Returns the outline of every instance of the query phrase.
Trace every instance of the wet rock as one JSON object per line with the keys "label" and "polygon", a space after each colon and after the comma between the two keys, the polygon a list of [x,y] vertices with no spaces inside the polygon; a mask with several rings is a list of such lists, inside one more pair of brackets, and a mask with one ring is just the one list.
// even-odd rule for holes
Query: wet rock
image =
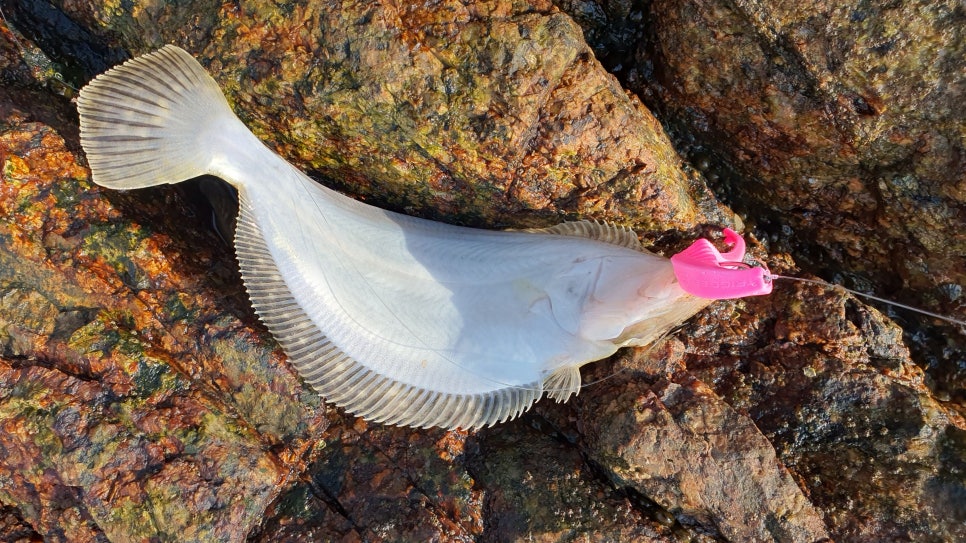
{"label": "wet rock", "polygon": [[88,30],[52,4],[46,1],[11,0],[4,3],[4,18],[8,23],[24,32],[26,37],[38,45],[67,71],[67,77],[75,86],[116,64],[125,61],[127,57],[122,50],[106,46]]}
{"label": "wet rock", "polygon": [[[87,181],[87,174],[49,126],[25,121],[0,132],[4,175],[0,199],[0,376],[0,468],[3,502],[16,505],[25,520],[49,541],[92,541],[181,536],[210,541],[238,539],[260,520],[258,503],[270,500],[288,472],[270,445],[281,441],[294,450],[306,444],[307,432],[291,425],[318,426],[309,415],[279,421],[245,405],[251,395],[284,404],[296,412],[307,410],[297,398],[303,393],[293,375],[270,376],[271,364],[280,362],[263,341],[255,339],[235,350],[247,353],[230,360],[216,353],[224,328],[257,338],[258,332],[232,318],[211,319],[212,290],[202,296],[192,282],[204,277],[196,263],[177,261],[177,252],[189,250],[122,218],[120,211]],[[202,367],[207,367],[206,382],[189,378]],[[262,380],[250,383],[256,365],[261,367]],[[208,259],[212,253],[195,252],[193,258]],[[249,363],[242,369],[236,359],[245,358]]]}
{"label": "wet rock", "polygon": [[206,64],[245,123],[287,158],[343,189],[377,204],[421,215],[490,227],[547,225],[575,216],[608,218],[653,231],[689,229],[703,222],[735,224],[734,214],[715,203],[701,183],[687,176],[657,121],[597,64],[577,25],[546,1],[525,6],[504,2],[465,3],[445,1],[400,5],[328,2],[307,7],[297,2],[252,3],[242,8],[230,4],[134,2],[123,8],[68,5],[74,18],[104,22],[94,33],[114,36],[132,54],[147,52],[169,42],[184,45]]}
{"label": "wet rock", "polygon": [[511,541],[524,539],[536,541],[571,541],[583,538],[600,541],[667,541],[675,536],[673,523],[652,518],[639,508],[623,489],[601,479],[595,465],[586,461],[581,450],[552,431],[540,417],[532,415],[499,428],[480,432],[472,445],[474,450],[469,462],[470,470],[480,487],[486,490],[485,509],[490,520],[483,541]]}
{"label": "wet rock", "polygon": [[326,444],[299,482],[290,487],[267,512],[268,520],[260,531],[250,537],[249,541],[307,541],[336,539],[370,541],[475,541],[483,531],[481,492],[464,466],[465,433],[436,430],[416,430],[373,425],[348,416],[335,420],[323,437]]}
{"label": "wet rock", "polygon": [[680,522],[730,540],[818,541],[825,537],[846,541],[919,540],[958,540],[964,537],[960,506],[966,486],[966,450],[961,446],[966,424],[957,411],[934,400],[924,382],[924,376],[901,343],[901,330],[878,312],[858,303],[853,297],[809,286],[781,285],[771,296],[717,304],[686,326],[681,335],[650,350],[633,352],[618,360],[617,367],[595,366],[584,376],[587,382],[602,379],[569,405],[571,412],[547,411],[547,416],[566,429],[568,420],[578,421],[569,436],[606,469],[615,484],[630,486],[675,515]]}
{"label": "wet rock", "polygon": [[653,501],[690,529],[730,541],[889,541],[914,539],[954,541],[964,538],[960,507],[966,487],[965,450],[961,446],[966,423],[954,408],[935,401],[925,383],[925,377],[902,344],[900,328],[850,296],[809,286],[781,285],[771,296],[716,304],[690,322],[675,339],[619,357],[615,365],[597,364],[584,373],[585,382],[594,383],[563,410],[541,405],[537,409],[602,468],[614,485],[628,487]]}
{"label": "wet rock", "polygon": [[[558,3],[582,23],[599,57],[676,133],[679,146],[712,181],[715,192],[746,218],[775,250],[790,251],[803,267],[824,278],[964,319],[966,307],[961,291],[966,281],[966,240],[963,210],[966,200],[964,81],[961,59],[966,55],[960,2],[870,2],[852,5],[805,2],[593,2],[562,0]],[[904,315],[922,367],[928,369],[936,393],[965,406],[966,374],[961,326],[925,330],[920,316]],[[640,19],[636,34],[627,33],[625,20]]]}
{"label": "wet rock", "polygon": [[[66,104],[50,93],[38,109],[21,110],[19,102],[3,101],[0,131],[0,377],[0,499],[47,541],[94,541],[169,538],[222,541],[242,539],[260,521],[262,513],[326,421],[317,398],[304,390],[295,375],[285,370],[279,353],[250,315],[228,253],[196,217],[184,217],[193,210],[178,194],[106,195],[90,183],[87,171],[56,130],[34,118],[55,117]],[[43,87],[37,79],[6,94],[38,93]],[[175,239],[155,229],[162,224],[179,224],[183,234]],[[5,73],[35,74],[30,66],[9,61]],[[8,40],[5,51],[20,51]]]}
{"label": "wet rock", "polygon": [[[652,381],[633,371],[609,380],[593,390],[589,400],[581,400],[578,409],[587,401],[594,414],[581,416],[581,434],[578,441],[591,457],[607,471],[615,485],[630,488],[654,501],[685,525],[730,541],[823,541],[829,536],[820,510],[812,504],[776,455],[772,446],[748,418],[736,411],[693,375],[682,370]],[[674,353],[674,342],[669,342],[650,356],[668,356],[670,364],[681,363],[682,349]]]}
{"label": "wet rock", "polygon": [[[472,434],[372,426],[330,408],[299,382],[248,306],[230,250],[209,227],[208,212],[190,185],[117,193],[92,186],[79,155],[68,102],[54,97],[48,61],[24,63],[20,50],[7,40],[1,70],[15,91],[0,95],[0,416],[0,502],[11,509],[0,526],[15,536],[29,529],[48,540],[96,541],[165,538],[268,541],[499,540],[504,538],[799,541],[961,537],[955,505],[963,494],[963,421],[932,399],[892,323],[851,299],[804,288],[781,290],[770,298],[714,305],[668,343],[589,368],[588,382],[624,369],[563,406],[541,401],[533,418]],[[649,238],[685,239],[702,223],[738,223],[680,163],[655,119],[594,62],[574,23],[547,4],[441,2],[420,6],[195,2],[130,2],[109,6],[52,2],[106,46],[140,54],[169,41],[187,47],[205,62],[245,121],[283,154],[330,182],[369,201],[427,216],[488,226],[545,224],[563,217],[601,217],[635,225]]]}
{"label": "wet rock", "polygon": [[685,132],[695,161],[722,173],[733,172],[716,186],[726,199],[763,222],[761,227],[782,237],[806,238],[812,246],[814,265],[848,270],[880,285],[883,290],[899,288],[921,290],[926,300],[950,310],[960,306],[938,291],[941,285],[964,283],[966,240],[955,226],[964,202],[962,152],[962,69],[954,59],[963,57],[962,14],[957,2],[874,3],[852,6],[815,3],[731,3],[709,0],[686,5],[673,2],[628,3],[563,2],[594,33],[604,35],[596,41],[601,53],[607,42],[607,23],[632,12],[645,28],[623,61],[635,63],[622,71],[629,85],[660,110],[666,122]]}
{"label": "wet rock", "polygon": [[[371,540],[467,540],[479,538],[487,524],[482,492],[465,466],[465,434],[371,427],[323,408],[321,400],[300,384],[269,337],[251,315],[230,252],[212,231],[191,187],[159,188],[122,194],[94,187],[77,155],[76,131],[62,133],[39,120],[27,101],[5,102],[0,145],[4,176],[0,197],[0,420],[3,424],[0,496],[44,539],[84,541],[181,538],[200,540],[303,540],[314,537]],[[504,28],[543,34],[524,49],[519,73],[541,80],[543,71],[560,68],[543,94],[516,95],[521,79],[504,79],[505,64],[488,67],[471,96],[460,86],[453,119],[463,119],[467,107],[514,107],[531,116],[526,123],[509,114],[463,121],[485,127],[485,131],[464,133],[469,125],[447,129],[472,141],[452,144],[459,153],[481,155],[475,144],[498,142],[485,156],[509,155],[510,167],[492,170],[506,180],[521,172],[536,182],[549,162],[566,174],[620,177],[590,181],[580,197],[592,208],[613,214],[626,205],[628,220],[666,228],[729,213],[698,190],[704,201],[695,203],[686,193],[695,191],[673,161],[656,159],[671,149],[651,118],[595,65],[571,22],[555,14],[517,13],[496,5],[506,12],[473,27],[477,33],[500,29],[485,56],[504,63],[502,51],[514,43],[501,34]],[[339,179],[361,192],[386,180],[384,167],[351,162],[393,156],[393,167],[425,159],[411,155],[419,124],[411,118],[404,133],[356,124],[361,106],[376,90],[356,96],[342,89],[337,107],[358,114],[339,120],[338,131],[361,130],[375,135],[367,142],[350,133],[344,146],[322,141],[350,161],[326,168],[358,172]],[[293,103],[285,96],[260,104],[269,87],[293,88],[272,80],[274,67],[254,78],[265,65],[249,63],[228,55],[215,75],[229,81],[244,66],[247,93],[226,86],[253,126],[277,135],[306,129],[304,141],[319,144],[307,124],[295,129],[274,118]],[[564,212],[545,201],[526,203],[543,193],[520,185],[508,197],[465,208],[478,217],[532,206],[533,216],[512,219],[520,225]],[[530,109],[551,103],[555,129],[532,139],[547,149],[524,166],[520,140],[506,143],[495,133],[524,135],[544,114]],[[9,71],[23,82],[14,88],[46,91],[36,67],[57,65],[49,60],[25,65],[20,46],[6,41]],[[391,153],[366,152],[387,134],[411,146]],[[595,494],[581,490],[570,497],[572,511],[594,511]],[[626,503],[612,506],[609,533],[644,533],[615,517]],[[548,45],[562,45],[563,65],[543,64]],[[386,28],[375,28],[394,54],[404,53]],[[309,161],[306,150],[280,141],[281,149]],[[291,23],[287,18],[263,27],[284,35]],[[248,14],[218,13],[234,28]],[[425,189],[407,191],[407,205],[417,205]],[[588,96],[589,109],[577,111],[570,102]],[[442,179],[420,171],[405,182]],[[548,465],[572,465],[572,451],[563,462],[547,456]],[[456,218],[455,208],[441,205],[438,214]],[[480,162],[461,160],[461,167],[483,168]],[[304,118],[285,114],[286,123],[304,123]],[[597,158],[584,164],[576,159],[585,152]],[[620,152],[612,157],[605,148],[617,144]],[[634,171],[618,172],[643,157]],[[70,13],[78,22],[87,20],[83,13]],[[345,76],[358,64],[339,68]],[[580,211],[572,201],[566,213]],[[163,12],[151,21],[167,21]]]}
{"label": "wet rock", "polygon": [[[823,511],[835,539],[849,541],[919,540],[959,540],[965,537],[961,503],[966,486],[966,448],[961,447],[966,423],[955,409],[936,401],[929,392],[923,371],[913,363],[901,341],[901,330],[878,312],[857,302],[853,297],[808,286],[783,289],[770,299],[749,304],[749,313],[770,313],[765,304],[782,310],[773,313],[774,325],[747,333],[747,323],[755,317],[743,317],[712,342],[698,336],[688,348],[696,353],[685,361],[692,373],[712,385],[715,391],[732,406],[745,412],[774,446],[779,458],[797,474],[812,503]],[[721,367],[720,346],[726,345],[736,364],[729,373]]]}
{"label": "wet rock", "polygon": [[41,536],[34,531],[30,524],[24,521],[18,510],[10,506],[4,505],[0,507],[0,537],[5,541],[12,543],[30,543],[42,541]]}

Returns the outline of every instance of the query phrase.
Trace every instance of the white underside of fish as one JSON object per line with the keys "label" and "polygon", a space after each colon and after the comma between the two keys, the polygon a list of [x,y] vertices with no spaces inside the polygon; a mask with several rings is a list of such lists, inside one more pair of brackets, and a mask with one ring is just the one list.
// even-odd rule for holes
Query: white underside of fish
{"label": "white underside of fish", "polygon": [[521,414],[545,392],[562,401],[580,389],[579,366],[608,356],[624,345],[647,345],[710,302],[685,293],[677,283],[669,260],[642,250],[630,230],[588,222],[568,223],[540,232],[509,232],[472,229],[401,215],[352,200],[313,181],[262,144],[232,113],[218,87],[190,55],[170,45],[99,76],[80,94],[81,137],[96,183],[122,189],[176,182],[203,174],[220,176],[238,189],[241,204],[234,242],[242,274],[256,312],[289,356],[300,375],[326,399],[361,417],[381,422],[422,427],[475,428],[503,421]]}

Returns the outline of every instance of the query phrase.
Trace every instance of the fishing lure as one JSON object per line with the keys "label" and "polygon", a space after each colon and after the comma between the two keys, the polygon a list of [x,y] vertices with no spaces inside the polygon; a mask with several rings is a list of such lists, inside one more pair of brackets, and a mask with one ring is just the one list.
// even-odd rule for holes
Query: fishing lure
{"label": "fishing lure", "polygon": [[238,189],[239,209],[234,244],[242,276],[253,306],[301,376],[327,400],[371,421],[400,425],[472,429],[505,421],[524,412],[545,393],[561,402],[579,390],[581,365],[610,356],[621,347],[647,345],[716,299],[769,293],[772,277],[765,268],[743,266],[744,242],[736,233],[725,229],[726,241],[734,247],[723,255],[705,239],[669,259],[643,250],[636,235],[629,229],[587,221],[567,223],[537,231],[491,231],[455,226],[394,213],[358,202],[316,183],[265,146],[235,117],[218,85],[189,53],[172,45],[127,62],[95,78],[78,96],[81,137],[95,183],[115,190],[178,182],[206,174],[222,178]]}

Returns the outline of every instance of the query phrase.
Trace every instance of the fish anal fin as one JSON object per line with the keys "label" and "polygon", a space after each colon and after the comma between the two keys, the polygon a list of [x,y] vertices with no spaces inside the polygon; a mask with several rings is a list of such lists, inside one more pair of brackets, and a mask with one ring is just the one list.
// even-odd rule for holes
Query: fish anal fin
{"label": "fish anal fin", "polygon": [[285,351],[292,365],[303,379],[325,399],[352,414],[374,422],[423,428],[435,427],[470,430],[496,424],[518,417],[541,397],[543,390],[539,381],[525,386],[499,388],[485,393],[461,394],[424,389],[389,377],[346,354],[325,335],[308,315],[293,295],[274,260],[244,192],[240,192],[239,213],[235,237],[235,246],[243,280],[256,313]]}
{"label": "fish anal fin", "polygon": [[643,251],[640,241],[636,233],[631,228],[594,220],[581,220],[561,223],[551,227],[530,229],[524,230],[528,232],[582,237],[616,245],[639,251]]}
{"label": "fish anal fin", "polygon": [[554,399],[558,404],[566,401],[573,395],[578,394],[581,386],[581,378],[579,367],[572,365],[568,365],[555,369],[544,381],[544,388],[549,398]]}

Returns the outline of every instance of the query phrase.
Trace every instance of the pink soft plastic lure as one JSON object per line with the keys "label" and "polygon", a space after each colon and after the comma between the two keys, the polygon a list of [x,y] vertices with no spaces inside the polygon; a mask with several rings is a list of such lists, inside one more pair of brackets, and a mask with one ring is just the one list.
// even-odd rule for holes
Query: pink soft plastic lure
{"label": "pink soft plastic lure", "polygon": [[699,239],[685,250],[672,256],[670,260],[679,283],[686,292],[699,297],[713,300],[739,298],[748,296],[769,294],[772,290],[772,281],[774,277],[762,263],[757,266],[749,266],[743,262],[745,255],[745,244],[743,238],[731,229],[724,228],[725,242],[733,247],[726,253],[722,255],[708,240]]}
{"label": "pink soft plastic lure", "polygon": [[766,269],[743,267],[744,243],[735,232],[725,231],[734,248],[723,256],[704,239],[670,260],[643,250],[632,230],[589,222],[567,223],[540,231],[500,232],[464,228],[397,214],[355,201],[317,184],[263,145],[232,112],[216,83],[186,51],[169,46],[108,71],[81,90],[78,100],[82,141],[96,184],[116,189],[133,189],[211,174],[226,180],[239,191],[240,209],[234,242],[242,275],[256,312],[277,339],[302,377],[328,400],[357,415],[380,422],[421,427],[475,428],[507,420],[527,410],[545,391],[560,402],[580,390],[580,365],[612,355],[620,347],[647,345],[715,299],[766,293],[771,289]]}

